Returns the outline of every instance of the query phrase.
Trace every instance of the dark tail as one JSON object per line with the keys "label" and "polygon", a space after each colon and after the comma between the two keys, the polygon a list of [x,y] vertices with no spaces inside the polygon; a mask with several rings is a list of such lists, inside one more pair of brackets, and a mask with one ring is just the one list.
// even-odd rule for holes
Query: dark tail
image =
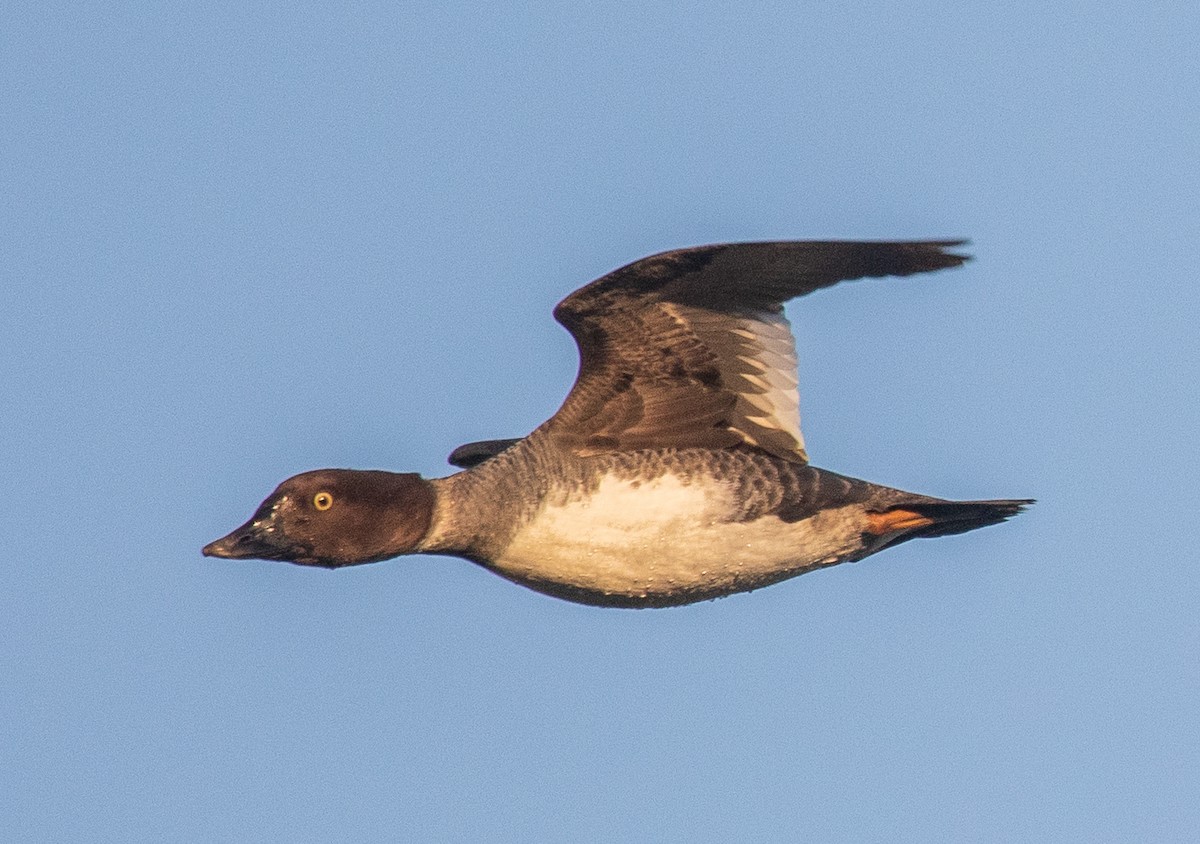
{"label": "dark tail", "polygon": [[864,556],[911,539],[952,535],[1003,522],[1035,502],[1031,499],[1014,500],[964,501],[925,501],[907,502],[882,512],[868,514],[870,526],[864,537]]}
{"label": "dark tail", "polygon": [[968,501],[964,502],[950,501],[918,505],[910,509],[933,520],[933,524],[915,529],[909,538],[924,537],[933,537],[956,534],[1003,522],[1035,503],[1033,499],[1009,500]]}

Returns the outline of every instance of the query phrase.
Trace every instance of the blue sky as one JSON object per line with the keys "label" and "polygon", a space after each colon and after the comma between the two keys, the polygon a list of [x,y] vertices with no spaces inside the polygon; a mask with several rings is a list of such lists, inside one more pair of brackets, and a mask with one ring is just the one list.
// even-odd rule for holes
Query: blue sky
{"label": "blue sky", "polygon": [[[4,546],[0,554],[0,839],[28,841],[629,840],[1194,840],[1200,836],[1200,570],[1195,549],[1200,215],[1200,17],[1193,4],[624,4],[579,4],[31,4],[5,10],[0,28],[0,368]],[[448,473],[444,455],[463,441],[525,434],[556,408],[575,374],[575,348],[549,312],[564,294],[620,264],[663,248],[740,239],[970,237],[976,260],[960,271],[842,286],[793,303],[806,441],[815,465],[942,497],[1038,497],[1034,510],[1001,527],[899,549],[757,592],[675,611],[589,610],[522,590],[460,560],[414,557],[333,573],[277,564],[202,559],[198,548],[240,523],[283,476],[322,465]]]}

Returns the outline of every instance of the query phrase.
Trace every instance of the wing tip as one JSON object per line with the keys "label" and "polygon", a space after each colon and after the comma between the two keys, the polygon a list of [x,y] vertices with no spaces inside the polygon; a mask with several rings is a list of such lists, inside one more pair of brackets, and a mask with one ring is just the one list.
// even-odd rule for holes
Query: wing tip
{"label": "wing tip", "polygon": [[974,259],[973,255],[952,250],[969,245],[970,241],[965,238],[925,241],[898,242],[894,244],[905,250],[912,261],[905,274],[923,272],[958,267]]}
{"label": "wing tip", "polygon": [[448,464],[464,469],[470,469],[499,454],[518,442],[520,439],[502,439],[467,443],[454,449],[447,459]]}

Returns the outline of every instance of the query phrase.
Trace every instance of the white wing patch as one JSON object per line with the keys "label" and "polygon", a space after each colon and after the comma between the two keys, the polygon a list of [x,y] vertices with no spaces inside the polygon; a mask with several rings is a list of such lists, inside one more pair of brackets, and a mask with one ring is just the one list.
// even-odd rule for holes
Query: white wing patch
{"label": "white wing patch", "polygon": [[753,319],[738,319],[730,332],[740,339],[745,350],[737,355],[738,366],[735,372],[726,371],[730,378],[730,386],[738,392],[737,414],[749,425],[736,427],[750,442],[773,451],[772,446],[781,445],[806,457],[800,425],[797,359],[789,322],[783,314],[764,313]]}
{"label": "white wing patch", "polygon": [[664,306],[678,319],[689,326],[717,359],[726,388],[737,394],[732,427],[750,444],[790,460],[807,461],[800,425],[797,361],[794,339],[786,316],[781,312],[757,311],[735,316],[702,309],[671,304]]}

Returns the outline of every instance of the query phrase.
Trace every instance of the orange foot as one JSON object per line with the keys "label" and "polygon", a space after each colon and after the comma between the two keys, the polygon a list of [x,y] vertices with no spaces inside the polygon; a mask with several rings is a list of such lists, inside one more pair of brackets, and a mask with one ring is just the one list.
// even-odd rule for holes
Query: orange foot
{"label": "orange foot", "polygon": [[933,519],[912,511],[900,509],[895,509],[880,513],[867,513],[868,524],[867,532],[881,536],[889,533],[927,526],[934,523]]}

